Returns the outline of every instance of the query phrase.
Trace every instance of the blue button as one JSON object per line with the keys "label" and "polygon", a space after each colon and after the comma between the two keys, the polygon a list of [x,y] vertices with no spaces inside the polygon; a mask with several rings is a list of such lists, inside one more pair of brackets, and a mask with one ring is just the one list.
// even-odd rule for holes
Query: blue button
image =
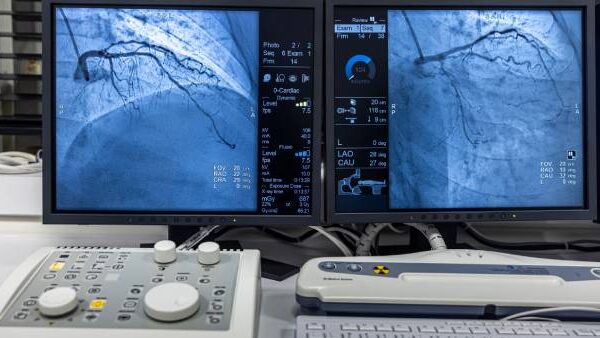
{"label": "blue button", "polygon": [[348,270],[352,272],[358,272],[362,270],[362,267],[358,264],[349,264],[347,267]]}
{"label": "blue button", "polygon": [[336,265],[334,263],[330,262],[325,262],[321,264],[321,267],[326,270],[332,270],[336,268]]}

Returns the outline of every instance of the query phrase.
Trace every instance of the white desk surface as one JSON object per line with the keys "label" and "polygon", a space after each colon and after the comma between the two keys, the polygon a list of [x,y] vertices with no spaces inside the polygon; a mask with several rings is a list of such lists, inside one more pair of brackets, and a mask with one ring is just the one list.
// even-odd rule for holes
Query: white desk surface
{"label": "white desk surface", "polygon": [[[42,225],[38,218],[16,218],[0,217],[0,284],[30,253],[43,246],[70,245],[107,245],[127,247],[138,247],[140,243],[152,243],[167,237],[166,227],[154,226],[150,227],[130,226],[68,226]],[[259,338],[294,338],[294,325],[298,309],[294,294],[296,275],[282,282],[262,279],[262,301],[259,328]],[[261,236],[256,236],[256,231],[251,228],[228,232],[226,239],[243,238],[242,245],[247,248],[259,248],[264,257],[281,260],[298,266],[311,257],[339,255],[336,249],[322,238],[315,238],[302,245],[292,245],[271,240]],[[535,240],[562,240],[582,238],[591,239],[600,239],[600,225],[582,222],[566,224],[556,222],[535,225],[519,224],[498,224],[479,227],[487,233],[501,239],[506,239],[506,233],[520,241]],[[531,254],[538,256],[600,261],[600,253],[593,254],[572,252],[547,252]],[[295,229],[301,232],[305,229]]]}

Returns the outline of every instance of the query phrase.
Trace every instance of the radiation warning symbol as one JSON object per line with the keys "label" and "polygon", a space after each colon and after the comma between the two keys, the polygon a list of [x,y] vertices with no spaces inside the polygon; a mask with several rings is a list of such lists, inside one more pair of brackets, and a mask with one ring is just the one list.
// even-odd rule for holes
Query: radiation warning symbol
{"label": "radiation warning symbol", "polygon": [[390,273],[390,269],[385,266],[381,265],[378,265],[374,267],[373,270],[374,273],[380,275],[386,275]]}

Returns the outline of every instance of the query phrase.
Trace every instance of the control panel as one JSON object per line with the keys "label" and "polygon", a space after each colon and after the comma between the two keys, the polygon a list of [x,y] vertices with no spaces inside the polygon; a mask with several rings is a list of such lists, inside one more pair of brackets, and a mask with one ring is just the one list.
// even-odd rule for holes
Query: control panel
{"label": "control panel", "polygon": [[600,264],[595,262],[556,260],[530,257],[478,250],[447,249],[427,251],[402,255],[351,257],[325,257],[311,259],[303,265],[297,280],[296,299],[303,308],[322,313],[409,316],[439,316],[458,315],[466,318],[483,316],[499,318],[529,309],[569,306],[599,306],[600,297],[591,291],[600,286]]}
{"label": "control panel", "polygon": [[0,337],[4,330],[10,329],[17,333],[20,329],[37,328],[59,329],[63,328],[78,329],[88,328],[101,329],[136,329],[146,331],[160,331],[165,329],[191,332],[200,331],[207,332],[205,337],[226,337],[237,331],[236,337],[254,337],[260,284],[259,251],[221,251],[217,243],[202,243],[197,250],[176,250],[174,242],[160,241],[151,249],[79,248],[46,249],[26,263],[31,267],[19,269],[2,286],[0,293],[12,295],[5,301],[0,298]]}

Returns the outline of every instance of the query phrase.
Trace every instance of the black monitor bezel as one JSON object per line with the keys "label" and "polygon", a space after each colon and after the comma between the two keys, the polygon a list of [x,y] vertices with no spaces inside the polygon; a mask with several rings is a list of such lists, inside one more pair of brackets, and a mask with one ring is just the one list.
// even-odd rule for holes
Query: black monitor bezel
{"label": "black monitor bezel", "polygon": [[[470,222],[495,221],[533,221],[556,220],[590,220],[595,217],[597,205],[596,122],[595,43],[595,0],[575,0],[571,1],[557,0],[489,0],[475,2],[467,0],[374,0],[366,3],[361,0],[329,0],[326,5],[325,30],[325,44],[330,47],[325,51],[326,74],[325,93],[325,126],[326,144],[325,148],[326,168],[326,221],[331,223],[382,222]],[[425,9],[430,8],[543,8],[583,8],[584,14],[585,52],[583,56],[585,65],[584,76],[585,129],[584,140],[586,159],[586,181],[584,185],[585,190],[586,204],[584,208],[533,208],[521,209],[517,208],[487,209],[447,209],[374,212],[336,212],[334,125],[334,54],[333,50],[334,38],[334,11],[336,7],[393,7]]]}
{"label": "black monitor bezel", "polygon": [[[296,0],[292,2],[284,2],[275,0],[113,0],[49,0],[43,2],[42,15],[42,47],[44,52],[42,58],[43,74],[42,78],[43,108],[43,147],[44,151],[43,174],[43,223],[50,224],[122,224],[196,226],[217,224],[222,225],[282,225],[303,226],[320,224],[322,219],[321,147],[322,133],[322,89],[323,35],[323,2],[319,0]],[[315,103],[313,108],[312,165],[312,209],[310,215],[269,215],[230,213],[215,213],[139,212],[135,211],[127,212],[69,212],[55,210],[55,149],[54,138],[55,134],[54,85],[54,28],[53,7],[62,5],[70,6],[137,7],[154,7],[165,8],[182,7],[189,8],[193,7],[221,9],[310,9],[314,14],[313,98]]]}

